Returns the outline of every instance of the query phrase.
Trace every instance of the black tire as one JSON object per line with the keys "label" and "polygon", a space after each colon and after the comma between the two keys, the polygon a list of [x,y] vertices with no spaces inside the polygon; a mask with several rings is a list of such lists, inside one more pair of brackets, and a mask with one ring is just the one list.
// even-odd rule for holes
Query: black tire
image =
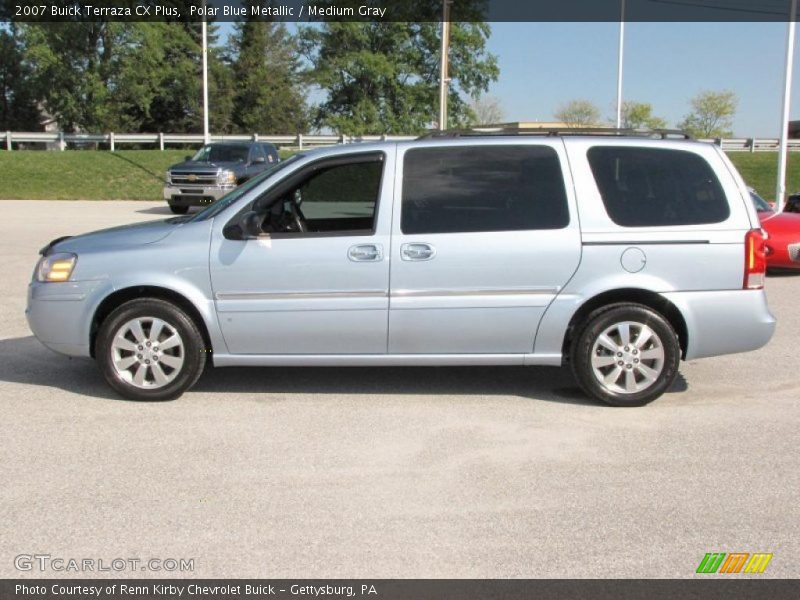
{"label": "black tire", "polygon": [[[624,407],[642,406],[656,399],[671,387],[678,373],[681,351],[678,336],[668,321],[659,313],[646,306],[632,303],[621,303],[607,306],[592,312],[579,327],[570,349],[570,360],[575,379],[586,394],[609,405]],[[629,337],[630,345],[618,347],[619,353],[609,350],[598,341],[602,333],[628,322],[633,324]],[[640,351],[650,356],[658,353],[657,342],[662,351],[663,359],[637,359],[638,340],[644,330],[640,326],[645,326],[655,333],[650,342],[643,342],[645,349]],[[611,378],[613,383],[605,384],[601,383],[592,362],[595,357],[606,362],[612,358],[612,364],[598,368],[598,372]],[[628,369],[634,379],[631,388],[635,390],[638,386],[649,386],[639,391],[628,391],[612,389],[627,384]],[[643,368],[650,369],[649,374],[657,371],[660,364],[660,371],[650,384],[644,377]],[[614,337],[609,336],[614,343],[622,344],[622,335]],[[631,337],[636,326],[640,327],[636,338]],[[619,379],[614,379],[616,373]]]}
{"label": "black tire", "polygon": [[169,207],[172,213],[180,215],[188,214],[189,206],[170,204],[169,203]]}
{"label": "black tire", "polygon": [[[104,320],[98,332],[95,355],[99,367],[109,385],[123,397],[133,400],[157,401],[175,399],[195,384],[203,371],[208,353],[202,335],[195,322],[182,310],[170,302],[154,298],[142,298],[127,302],[116,309]],[[149,374],[149,381],[145,380],[142,385],[151,384],[150,390],[138,387],[125,379],[125,373],[121,374],[115,366],[115,357],[119,358],[120,348],[114,346],[115,338],[124,326],[139,318],[143,324],[144,334],[153,334],[153,318],[165,322],[162,331],[162,342],[166,347],[168,334],[177,333],[182,344],[179,348],[163,350],[158,354],[163,362],[158,368],[161,374],[167,371],[172,380],[159,388],[155,375],[157,357],[146,354],[140,356],[152,358],[154,364],[145,367],[146,378]],[[170,353],[173,360],[182,358],[182,364],[177,368],[168,367],[164,353]],[[138,357],[130,369],[130,374],[144,366]],[[132,360],[134,354],[129,354],[124,357]],[[160,342],[154,340],[153,349],[158,350],[154,345]],[[149,322],[150,330],[145,329]],[[128,337],[129,341],[136,338]]]}

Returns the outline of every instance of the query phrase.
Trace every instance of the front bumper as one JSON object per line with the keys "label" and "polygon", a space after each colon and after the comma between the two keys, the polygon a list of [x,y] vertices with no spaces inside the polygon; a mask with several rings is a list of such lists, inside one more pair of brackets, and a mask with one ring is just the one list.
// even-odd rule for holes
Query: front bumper
{"label": "front bumper", "polygon": [[192,185],[183,185],[179,186],[170,184],[163,187],[163,197],[169,204],[179,206],[200,206],[209,204],[221,198],[231,192],[237,185],[202,186]]}
{"label": "front bumper", "polygon": [[35,337],[44,345],[53,351],[70,356],[90,357],[90,339],[91,321],[98,304],[98,299],[104,295],[104,287],[109,286],[108,282],[97,280],[59,283],[45,283],[33,281],[29,284],[27,300],[26,317],[30,328]]}

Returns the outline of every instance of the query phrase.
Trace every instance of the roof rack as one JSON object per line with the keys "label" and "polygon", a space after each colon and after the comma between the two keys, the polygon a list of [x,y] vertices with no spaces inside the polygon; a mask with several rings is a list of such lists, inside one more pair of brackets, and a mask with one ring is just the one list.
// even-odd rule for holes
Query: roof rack
{"label": "roof rack", "polygon": [[547,137],[568,136],[597,136],[620,137],[637,137],[665,139],[676,138],[686,140],[695,140],[692,135],[682,130],[662,129],[640,129],[601,127],[569,127],[555,128],[545,127],[541,128],[491,127],[478,127],[469,129],[455,129],[440,131],[431,131],[418,137],[417,140],[432,139],[441,139],[465,137],[518,136],[543,136]]}

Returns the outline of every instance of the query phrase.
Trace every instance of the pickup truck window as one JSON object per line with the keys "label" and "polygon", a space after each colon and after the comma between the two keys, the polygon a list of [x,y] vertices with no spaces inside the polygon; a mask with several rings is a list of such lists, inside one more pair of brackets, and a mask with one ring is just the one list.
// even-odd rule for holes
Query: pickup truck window
{"label": "pickup truck window", "polygon": [[251,149],[250,158],[250,162],[254,161],[259,158],[263,158],[266,162],[266,155],[264,151],[262,146],[258,144],[254,144]]}
{"label": "pickup truck window", "polygon": [[411,150],[405,153],[403,178],[401,230],[405,234],[477,232],[554,229],[566,228],[570,220],[564,181],[558,156],[551,147],[527,145],[522,146],[492,145],[425,148]]}
{"label": "pickup truck window", "polygon": [[238,162],[236,161],[246,162],[248,158],[249,146],[242,144],[213,144],[202,147],[192,159],[193,161],[204,162]]}

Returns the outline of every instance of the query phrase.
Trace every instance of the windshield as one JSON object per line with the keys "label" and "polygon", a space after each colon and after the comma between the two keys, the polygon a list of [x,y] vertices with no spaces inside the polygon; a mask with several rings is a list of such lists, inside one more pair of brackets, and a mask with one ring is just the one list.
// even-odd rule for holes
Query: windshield
{"label": "windshield", "polygon": [[753,202],[758,212],[773,212],[772,207],[768,204],[766,200],[759,196],[755,191],[751,190],[750,193]]}
{"label": "windshield", "polygon": [[246,162],[249,154],[249,147],[241,144],[212,144],[202,147],[192,159],[193,161],[204,162]]}
{"label": "windshield", "polygon": [[296,154],[286,160],[278,163],[259,174],[210,205],[199,212],[190,219],[191,222],[202,221],[212,218],[242,197],[247,192],[261,183],[268,178],[305,156],[304,154]]}

